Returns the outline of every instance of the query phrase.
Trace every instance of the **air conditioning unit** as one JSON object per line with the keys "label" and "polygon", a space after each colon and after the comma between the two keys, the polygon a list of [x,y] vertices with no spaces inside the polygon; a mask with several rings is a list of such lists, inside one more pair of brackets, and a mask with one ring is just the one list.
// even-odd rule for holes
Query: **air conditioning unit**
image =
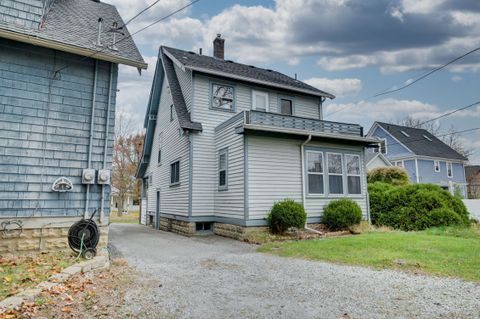
{"label": "air conditioning unit", "polygon": [[94,184],[95,182],[95,171],[94,169],[86,168],[88,169],[83,169],[82,174],[82,184]]}
{"label": "air conditioning unit", "polygon": [[98,184],[107,185],[111,184],[110,183],[111,177],[111,171],[107,169],[103,169],[98,171],[98,176],[97,180]]}

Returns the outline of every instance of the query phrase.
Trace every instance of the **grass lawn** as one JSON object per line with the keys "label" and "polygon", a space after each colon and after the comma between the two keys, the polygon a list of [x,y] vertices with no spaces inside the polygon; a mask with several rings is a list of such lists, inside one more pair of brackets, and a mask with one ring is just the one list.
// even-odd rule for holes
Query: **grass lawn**
{"label": "grass lawn", "polygon": [[110,222],[113,223],[123,223],[138,224],[139,222],[139,212],[137,211],[132,211],[134,212],[130,212],[127,214],[123,214],[120,216],[118,216],[117,212],[112,212],[110,216]]}
{"label": "grass lawn", "polygon": [[477,225],[467,229],[457,228],[441,228],[418,232],[403,232],[399,231],[385,232],[371,232],[352,236],[303,241],[293,241],[267,244],[259,248],[258,251],[286,257],[297,257],[315,260],[321,260],[355,265],[370,266],[378,268],[393,268],[461,278],[473,281],[480,281],[480,227]]}
{"label": "grass lawn", "polygon": [[24,289],[35,286],[52,275],[60,272],[65,268],[74,263],[75,257],[71,252],[57,252],[53,253],[42,253],[32,257],[22,257],[0,258],[0,301]]}

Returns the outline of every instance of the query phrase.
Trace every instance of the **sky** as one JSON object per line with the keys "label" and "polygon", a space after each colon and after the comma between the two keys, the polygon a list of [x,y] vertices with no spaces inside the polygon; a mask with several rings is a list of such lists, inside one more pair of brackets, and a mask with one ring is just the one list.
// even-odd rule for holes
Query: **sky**
{"label": "sky", "polygon": [[[165,45],[197,52],[201,47],[204,54],[211,55],[213,39],[218,32],[225,38],[225,58],[274,70],[293,76],[297,73],[298,79],[337,96],[332,100],[327,100],[324,105],[325,120],[362,124],[367,132],[374,121],[396,122],[408,116],[416,119],[427,120],[480,100],[480,51],[465,58],[401,91],[371,99],[374,94],[405,85],[428,71],[480,46],[480,1],[476,0],[270,0],[202,0],[187,9],[136,35],[134,39],[149,67],[140,77],[135,68],[120,65],[117,110],[130,118],[137,129],[141,131],[159,47]],[[189,3],[189,0],[162,0],[129,24],[128,28],[131,33]],[[480,104],[435,122],[445,131],[453,125],[457,131],[480,127]],[[156,1],[152,0],[103,0],[116,6],[125,21]],[[480,130],[461,135],[461,140],[475,152],[470,158],[471,164],[480,164]]]}

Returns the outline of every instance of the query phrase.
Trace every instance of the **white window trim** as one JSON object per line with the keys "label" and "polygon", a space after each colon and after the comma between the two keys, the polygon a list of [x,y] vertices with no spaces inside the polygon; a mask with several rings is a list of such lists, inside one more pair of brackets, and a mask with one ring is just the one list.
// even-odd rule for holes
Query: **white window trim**
{"label": "white window trim", "polygon": [[[346,190],[347,194],[353,196],[361,196],[363,192],[362,185],[362,176],[361,159],[360,155],[355,154],[351,154],[345,153],[344,155],[345,157],[349,156],[356,157],[358,158],[359,168],[359,174],[349,174],[348,172],[348,168],[346,167],[347,163],[346,158],[345,161],[345,171],[347,179]],[[359,177],[360,179],[360,193],[350,193],[348,187],[348,177],[350,176],[355,177]]]}
{"label": "white window trim", "polygon": [[[449,178],[453,178],[453,163],[451,162],[446,162],[446,166],[447,176]],[[449,164],[450,166],[450,170],[451,174],[449,174]]]}
{"label": "white window trim", "polygon": [[[404,161],[405,160],[398,160],[400,161],[395,161],[393,162],[394,166],[402,168],[405,168]],[[401,166],[398,165],[398,163],[401,163]]]}
{"label": "white window trim", "polygon": [[[219,191],[223,191],[228,190],[228,148],[223,148],[225,149],[220,150],[218,154],[218,171],[217,169],[218,183],[217,181],[218,189]],[[222,170],[220,168],[220,157],[221,155],[225,155],[225,168]],[[225,171],[225,185],[220,185],[220,172],[223,171]]]}
{"label": "white window trim", "polygon": [[[307,176],[306,181],[307,194],[311,197],[320,196],[324,196],[326,193],[325,169],[325,155],[323,151],[307,150],[306,153],[307,156],[305,158],[306,162],[306,166],[305,168]],[[321,154],[322,158],[322,172],[309,172],[308,169],[308,154],[311,153]],[[321,193],[310,193],[309,184],[309,180],[308,176],[309,174],[314,175],[322,175],[323,177],[323,192]]]}
{"label": "white window trim", "polygon": [[[210,108],[214,110],[219,110],[229,112],[235,112],[236,108],[236,97],[235,86],[231,84],[228,84],[216,82],[211,82],[210,88]],[[213,102],[215,95],[214,91],[214,87],[215,85],[219,86],[230,87],[232,88],[232,103],[231,108],[227,108],[214,106]]]}
{"label": "white window trim", "polygon": [[[176,160],[170,163],[170,186],[173,186],[180,185],[181,173],[181,171],[180,160]],[[178,162],[178,181],[176,182],[172,182],[172,165]]]}
{"label": "white window trim", "polygon": [[265,111],[268,112],[269,112],[269,96],[268,92],[260,91],[256,90],[252,90],[252,108],[253,110],[257,110],[256,103],[256,95],[261,95],[265,97],[266,99],[266,107]]}
{"label": "white window trim", "polygon": [[[295,116],[295,107],[294,98],[289,96],[279,96],[278,99],[278,108],[277,112],[280,114],[288,116]],[[292,110],[292,114],[286,114],[282,113],[281,106],[281,101],[283,100],[287,100],[291,101]]]}
{"label": "white window trim", "polygon": [[[441,171],[440,162],[439,160],[434,160],[434,170],[435,172],[439,172]],[[438,166],[438,170],[437,169]],[[437,164],[438,162],[438,165]]]}
{"label": "white window trim", "polygon": [[[344,179],[345,173],[344,175],[345,169],[344,165],[345,163],[343,156],[344,157],[342,153],[327,152],[326,155],[326,171],[327,177],[328,179],[330,175],[335,176],[341,176],[342,178],[342,193],[332,193],[330,187],[330,180],[328,183],[328,194],[334,196],[345,195],[345,177]],[[340,155],[342,172],[341,174],[337,173],[331,173],[329,172],[328,161],[328,155]]]}

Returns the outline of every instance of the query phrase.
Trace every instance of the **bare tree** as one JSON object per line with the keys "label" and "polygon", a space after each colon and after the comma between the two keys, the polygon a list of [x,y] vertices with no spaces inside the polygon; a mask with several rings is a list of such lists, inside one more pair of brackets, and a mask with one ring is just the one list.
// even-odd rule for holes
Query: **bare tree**
{"label": "bare tree", "polygon": [[415,128],[419,128],[427,130],[429,132],[434,135],[439,135],[441,130],[441,126],[435,122],[423,123],[425,121],[418,119],[416,119],[410,116],[408,116],[404,118],[397,121],[396,120],[396,124],[403,126],[405,126]]}
{"label": "bare tree", "polygon": [[136,179],[135,174],[143,153],[143,149],[144,133],[139,133],[134,131],[131,119],[126,113],[119,112],[116,122],[115,138],[113,151],[112,170],[112,186],[118,189],[118,213],[120,214],[124,209],[123,204],[128,195],[132,195],[134,200],[139,200],[140,194],[140,182]]}

